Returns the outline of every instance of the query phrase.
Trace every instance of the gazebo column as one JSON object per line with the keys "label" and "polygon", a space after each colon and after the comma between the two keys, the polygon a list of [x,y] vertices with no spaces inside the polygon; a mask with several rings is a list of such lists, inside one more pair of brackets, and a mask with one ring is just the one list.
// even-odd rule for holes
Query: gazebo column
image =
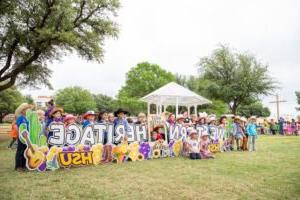
{"label": "gazebo column", "polygon": [[150,103],[148,101],[147,106],[147,116],[151,115],[150,114]]}
{"label": "gazebo column", "polygon": [[188,106],[188,116],[190,116],[190,106]]}
{"label": "gazebo column", "polygon": [[163,113],[162,112],[162,105],[160,103],[159,108],[159,114]]}
{"label": "gazebo column", "polygon": [[178,115],[178,101],[179,101],[177,96],[176,99],[176,118]]}
{"label": "gazebo column", "polygon": [[194,105],[194,114],[198,115],[197,114],[197,105]]}

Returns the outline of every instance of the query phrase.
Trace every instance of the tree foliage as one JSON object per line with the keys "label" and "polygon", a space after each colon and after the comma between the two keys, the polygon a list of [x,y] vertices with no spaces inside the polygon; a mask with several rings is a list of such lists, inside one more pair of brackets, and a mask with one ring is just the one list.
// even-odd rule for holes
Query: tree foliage
{"label": "tree foliage", "polygon": [[57,106],[59,106],[63,107],[65,112],[69,113],[80,114],[84,113],[89,110],[96,110],[96,103],[95,103],[93,95],[87,90],[77,86],[73,87],[68,87],[58,91],[55,96],[55,101]]}
{"label": "tree foliage", "polygon": [[238,108],[237,113],[242,116],[251,117],[249,116],[265,117],[269,117],[271,113],[268,107],[264,107],[261,102],[257,102],[247,105],[242,105]]}
{"label": "tree foliage", "polygon": [[125,96],[128,97],[133,97],[140,98],[170,82],[175,81],[175,77],[172,73],[168,72],[160,67],[159,65],[153,64],[146,62],[142,62],[144,63],[138,63],[136,67],[132,68],[126,75],[126,79],[125,86],[123,86],[119,92],[118,97],[121,98]]}
{"label": "tree foliage", "polygon": [[116,24],[113,20],[119,5],[119,0],[25,0],[17,0],[13,1],[9,0],[0,0],[0,91],[10,87],[16,83],[23,85],[35,86],[39,84],[43,84],[50,86],[49,78],[51,75],[51,70],[47,67],[47,63],[59,58],[66,52],[70,52],[75,51],[82,57],[88,60],[95,60],[101,62],[103,57],[103,42],[106,37],[113,37],[117,36],[118,29]]}
{"label": "tree foliage", "polygon": [[296,91],[295,94],[296,94],[298,107],[296,107],[296,110],[300,111],[300,91]]}
{"label": "tree foliage", "polygon": [[14,113],[16,108],[22,103],[24,102],[24,98],[20,92],[15,88],[17,87],[12,87],[8,89],[1,92],[0,93],[0,121],[2,121],[2,119],[5,115],[10,113]]}
{"label": "tree foliage", "polygon": [[101,94],[96,94],[98,95],[93,95],[94,100],[96,104],[96,107],[99,112],[104,111],[111,112],[115,110],[115,101],[112,97]]}
{"label": "tree foliage", "polygon": [[269,76],[268,70],[268,66],[259,62],[254,56],[246,53],[242,54],[233,52],[228,46],[221,46],[213,52],[211,56],[201,58],[199,63],[202,80],[209,80],[211,84],[206,86],[216,99],[219,99],[227,103],[230,107],[231,111],[235,114],[239,105],[246,105],[252,103],[257,100],[260,95],[267,95],[276,88],[276,83],[273,78]]}
{"label": "tree foliage", "polygon": [[146,112],[147,108],[146,104],[138,99],[148,94],[157,89],[170,82],[175,81],[175,77],[172,73],[168,72],[157,65],[146,62],[138,63],[137,66],[131,69],[126,75],[126,80],[125,84],[118,93],[117,98],[116,104],[129,110],[134,114],[141,112]]}

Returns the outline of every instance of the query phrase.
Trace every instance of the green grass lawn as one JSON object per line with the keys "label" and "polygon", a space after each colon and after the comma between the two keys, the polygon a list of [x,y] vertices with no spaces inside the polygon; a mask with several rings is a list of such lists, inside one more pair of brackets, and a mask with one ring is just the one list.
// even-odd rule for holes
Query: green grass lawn
{"label": "green grass lawn", "polygon": [[230,199],[300,199],[300,137],[260,136],[257,142],[257,152],[240,152],[218,153],[215,160],[201,160],[193,161],[182,157],[161,159],[140,162],[121,164],[123,165],[112,164],[59,170],[45,173],[29,172],[21,173],[13,171],[15,151],[6,149],[7,141],[1,141],[0,146],[0,199],[116,199]]}

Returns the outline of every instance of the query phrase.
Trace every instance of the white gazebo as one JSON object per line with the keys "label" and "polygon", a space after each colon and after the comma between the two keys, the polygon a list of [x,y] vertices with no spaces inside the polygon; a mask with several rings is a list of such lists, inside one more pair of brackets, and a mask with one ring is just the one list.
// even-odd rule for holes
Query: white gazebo
{"label": "white gazebo", "polygon": [[187,107],[188,112],[190,115],[190,108],[194,106],[195,114],[197,113],[197,106],[199,105],[208,104],[212,103],[209,100],[199,95],[180,85],[174,82],[171,82],[167,84],[147,95],[140,99],[142,101],[147,102],[148,107],[148,116],[150,113],[150,105],[155,103],[156,107],[156,114],[161,114],[167,106],[175,106],[176,108],[176,117],[178,114],[178,108],[179,106],[183,106]]}

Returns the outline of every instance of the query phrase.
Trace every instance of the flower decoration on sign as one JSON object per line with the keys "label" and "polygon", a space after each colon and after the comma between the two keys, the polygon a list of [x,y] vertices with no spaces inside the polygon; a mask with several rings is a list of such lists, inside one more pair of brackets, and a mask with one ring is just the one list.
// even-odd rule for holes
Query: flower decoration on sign
{"label": "flower decoration on sign", "polygon": [[103,151],[103,145],[101,144],[95,144],[97,145],[93,145],[91,149],[93,153],[92,156],[93,160],[93,164],[97,165],[98,164],[101,162]]}
{"label": "flower decoration on sign", "polygon": [[139,153],[138,156],[137,161],[143,161],[144,159],[144,155],[141,153]]}
{"label": "flower decoration on sign", "polygon": [[173,152],[175,156],[179,156],[181,152],[183,143],[182,144],[182,140],[178,140],[174,143],[173,148]]}
{"label": "flower decoration on sign", "polygon": [[149,155],[151,150],[150,145],[148,142],[143,142],[140,144],[140,148],[139,151],[142,155],[143,153],[144,159],[149,159]]}
{"label": "flower decoration on sign", "polygon": [[159,159],[161,155],[160,150],[161,149],[154,149],[152,153],[152,158],[157,159],[158,157]]}
{"label": "flower decoration on sign", "polygon": [[129,153],[128,157],[132,160],[130,161],[136,161],[138,158],[139,150],[139,146],[138,142],[135,142],[131,143],[128,147]]}

